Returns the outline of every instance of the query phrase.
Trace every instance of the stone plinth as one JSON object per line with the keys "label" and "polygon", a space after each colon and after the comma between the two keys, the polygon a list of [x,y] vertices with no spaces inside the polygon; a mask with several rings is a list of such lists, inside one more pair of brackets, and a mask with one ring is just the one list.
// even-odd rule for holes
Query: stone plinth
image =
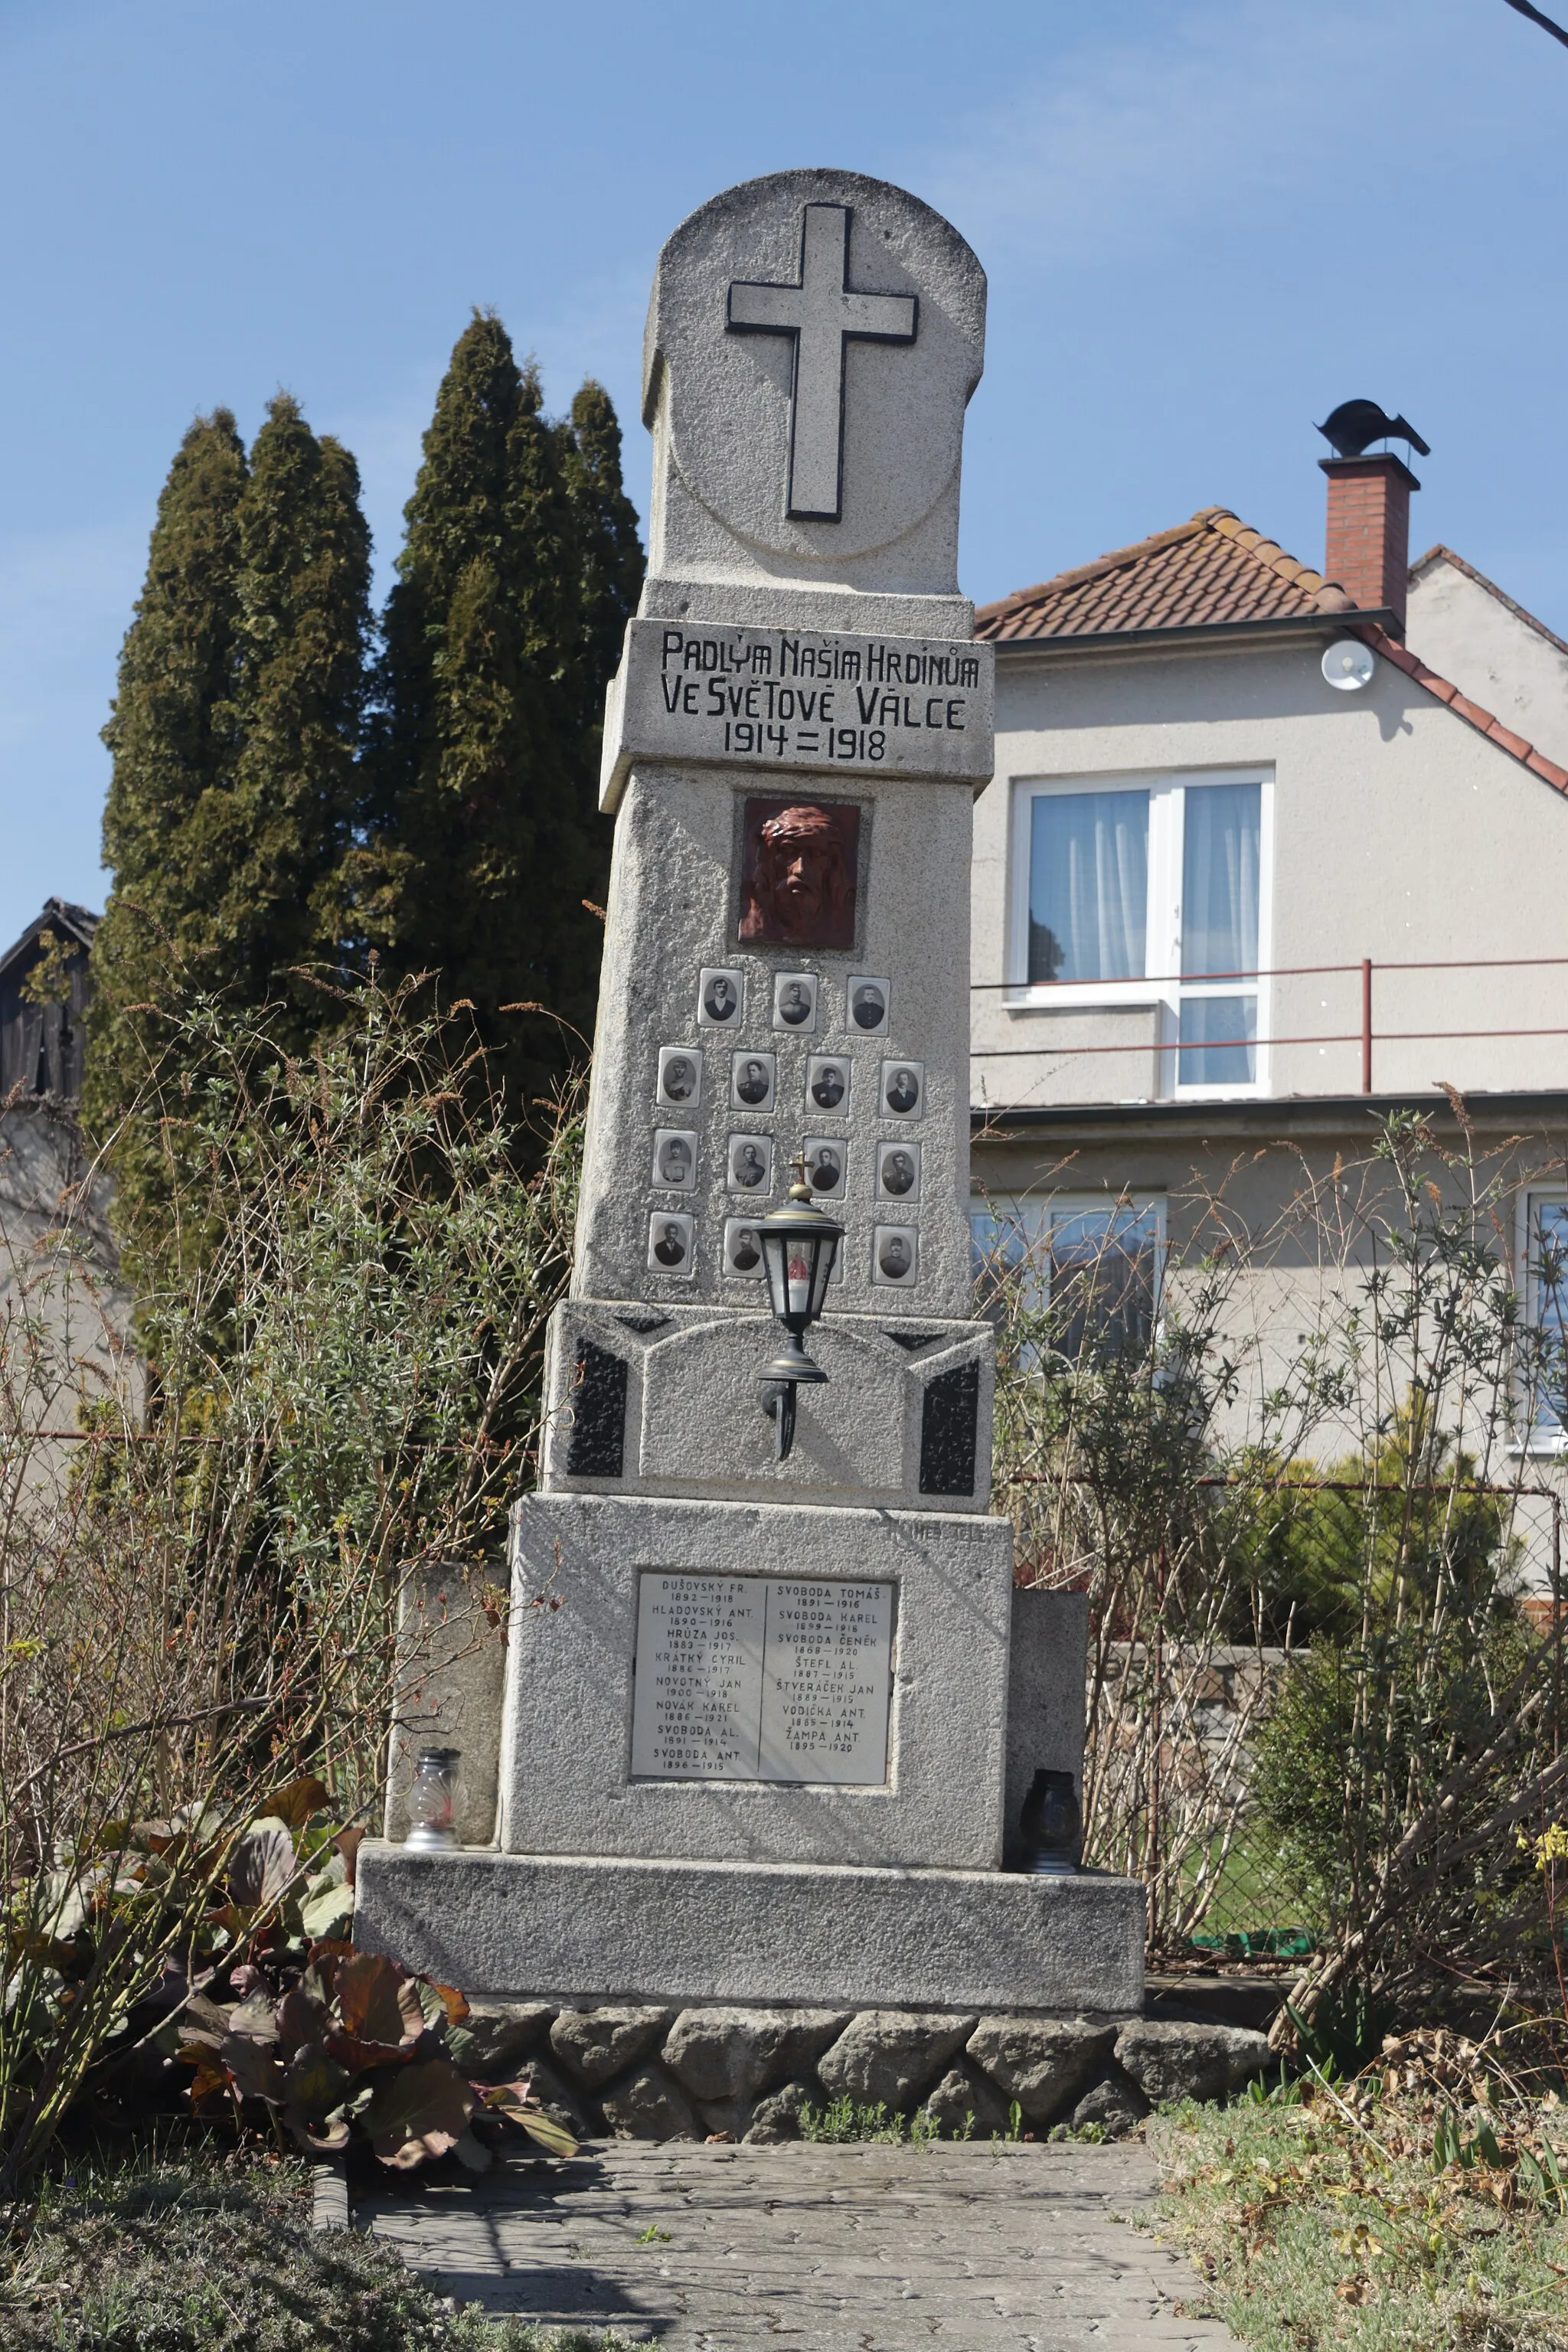
{"label": "stone plinth", "polygon": [[564,1997],[574,2001],[744,2002],[961,2009],[1129,2011],[1142,2005],[1145,1893],[1139,1883],[1092,1874],[1039,1877],[997,1872],[500,1854],[477,1852],[429,1854],[368,1841],[359,1853],[355,1940],[471,1992],[508,1999]]}
{"label": "stone plinth", "polygon": [[[571,1495],[527,1496],[514,1511],[514,1581],[499,1843],[507,1853],[868,1864],[994,1869],[1001,1862],[1012,1591],[1009,1523],[958,1514],[848,1510],[808,1504],[742,1505]],[[796,1780],[634,1777],[632,1749],[640,1577],[668,1571],[745,1578],[874,1581],[893,1587],[893,1632],[886,1777],[879,1785],[838,1786]]]}

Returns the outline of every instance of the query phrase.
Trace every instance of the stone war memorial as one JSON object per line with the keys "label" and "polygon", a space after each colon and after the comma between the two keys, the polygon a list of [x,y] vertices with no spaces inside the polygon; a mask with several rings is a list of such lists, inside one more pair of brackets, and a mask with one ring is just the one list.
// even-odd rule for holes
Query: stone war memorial
{"label": "stone war memorial", "polygon": [[848,2095],[1003,2128],[1015,2100],[1034,2128],[1136,2093],[1144,1927],[1142,1888],[1047,1854],[1021,1819],[1037,1776],[1081,1773],[1086,1600],[1013,1589],[1010,1523],[989,1508],[993,1333],[973,1316],[967,1222],[971,805],[992,772],[992,658],[955,584],[962,429],[983,365],[986,280],[964,240],[913,195],[852,173],[803,169],[732,187],[686,219],[661,251],[646,331],[643,409],[655,446],[648,580],[607,700],[602,804],[616,816],[615,855],[573,1284],[552,1323],[541,1487],[515,1505],[504,1687],[449,1687],[438,1720],[461,1756],[461,1846],[404,1843],[412,1750],[396,1748],[386,1837],[362,1849],[356,1937],[499,2008],[510,2051],[578,2121],[648,2137],[786,2137],[804,2100]]}

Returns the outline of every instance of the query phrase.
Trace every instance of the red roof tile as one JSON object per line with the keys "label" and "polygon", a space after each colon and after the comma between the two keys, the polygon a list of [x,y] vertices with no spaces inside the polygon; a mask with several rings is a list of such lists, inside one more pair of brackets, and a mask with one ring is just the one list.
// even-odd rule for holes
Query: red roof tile
{"label": "red roof tile", "polygon": [[1496,716],[1466,697],[1374,623],[1353,624],[1354,633],[1434,696],[1447,704],[1453,713],[1561,792],[1568,791],[1568,770],[1563,769],[1507,727]]}
{"label": "red roof tile", "polygon": [[1223,507],[1201,509],[1189,521],[981,608],[976,615],[975,636],[999,644],[1348,612],[1355,607],[1342,588],[1297,561]]}

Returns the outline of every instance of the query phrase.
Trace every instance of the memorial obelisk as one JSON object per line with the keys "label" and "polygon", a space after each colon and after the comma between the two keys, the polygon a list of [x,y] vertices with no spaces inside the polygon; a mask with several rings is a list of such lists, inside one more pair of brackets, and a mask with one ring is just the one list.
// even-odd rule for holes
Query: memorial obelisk
{"label": "memorial obelisk", "polygon": [[[908,193],[850,173],[807,169],[745,183],[693,213],[661,252],[645,338],[644,412],[656,450],[647,583],[607,701],[602,800],[617,823],[572,1295],[552,1321],[542,1486],[515,1509],[509,1656],[494,1844],[444,1854],[369,1844],[361,1855],[359,1937],[474,1991],[560,1999],[1132,2009],[1142,1997],[1142,1891],[1127,1881],[1005,1870],[1005,1826],[1020,1796],[1018,1720],[1007,1738],[1014,1618],[1009,1523],[988,1511],[993,1335],[971,1312],[967,1212],[970,810],[992,771],[992,660],[955,580],[963,422],[984,362],[984,273],[952,226]],[[844,1232],[810,1351],[826,1381],[800,1388],[794,1447],[784,1461],[759,1375],[778,1349],[760,1233],[803,1162],[811,1198]],[[1081,1654],[1061,1662],[1069,1734],[1081,1701]]]}

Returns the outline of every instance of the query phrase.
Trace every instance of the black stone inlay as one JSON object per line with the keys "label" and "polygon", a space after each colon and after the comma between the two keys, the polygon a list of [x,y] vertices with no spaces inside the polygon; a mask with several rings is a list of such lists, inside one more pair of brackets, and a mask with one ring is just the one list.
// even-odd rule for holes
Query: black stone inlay
{"label": "black stone inlay", "polygon": [[919,1333],[904,1330],[884,1329],[881,1335],[912,1353],[934,1343],[943,1336],[940,1333]]}
{"label": "black stone inlay", "polygon": [[580,1476],[617,1478],[622,1475],[628,1368],[625,1360],[585,1339],[579,1343],[575,1362],[573,1398],[574,1417],[567,1459],[567,1474]]}
{"label": "black stone inlay", "polygon": [[615,1318],[624,1327],[641,1337],[664,1327],[670,1318],[662,1315],[647,1315],[620,1314]]}
{"label": "black stone inlay", "polygon": [[972,1495],[974,1486],[979,1390],[979,1362],[973,1359],[929,1381],[924,1392],[919,1489],[924,1494]]}

